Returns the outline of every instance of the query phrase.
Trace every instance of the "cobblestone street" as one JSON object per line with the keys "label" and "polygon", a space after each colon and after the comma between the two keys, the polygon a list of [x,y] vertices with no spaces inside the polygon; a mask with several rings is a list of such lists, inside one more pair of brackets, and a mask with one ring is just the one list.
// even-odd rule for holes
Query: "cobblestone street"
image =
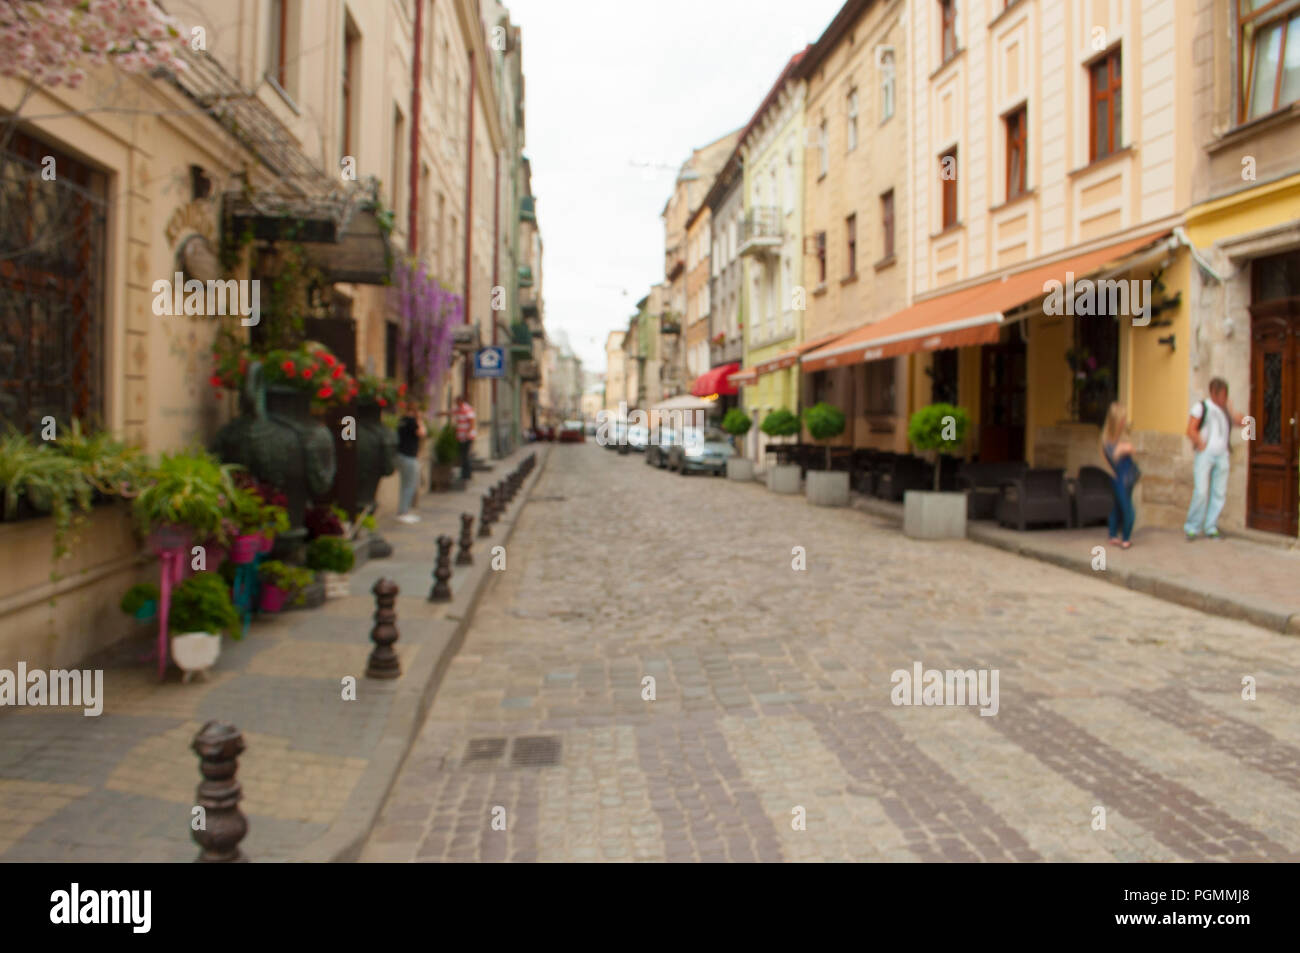
{"label": "cobblestone street", "polygon": [[[590,444],[555,447],[508,546],[506,568],[493,580],[363,853],[364,860],[761,860],[1294,860],[1300,857],[1300,640],[1194,611],[973,542],[921,543],[859,511],[817,508],[761,487],[704,476],[681,477]],[[995,716],[965,707],[894,706],[890,673],[923,669],[998,670],[1000,698]],[[806,572],[792,569],[794,547],[806,550]],[[1253,677],[1258,698],[1242,700],[1244,677]],[[654,678],[655,700],[642,699],[646,676]],[[1106,829],[1093,829],[1103,807]]]}

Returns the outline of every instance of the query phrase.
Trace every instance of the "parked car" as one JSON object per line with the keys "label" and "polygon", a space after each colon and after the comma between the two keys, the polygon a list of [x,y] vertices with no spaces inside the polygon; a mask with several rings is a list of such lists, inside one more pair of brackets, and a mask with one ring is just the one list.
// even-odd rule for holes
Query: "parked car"
{"label": "parked car", "polygon": [[626,442],[630,449],[637,452],[645,452],[649,439],[648,428],[644,425],[630,425],[627,430],[627,435]]}
{"label": "parked car", "polygon": [[597,442],[611,450],[618,450],[621,445],[626,445],[628,426],[625,421],[615,419],[610,421],[603,434],[597,433]]}
{"label": "parked car", "polygon": [[579,420],[568,420],[563,422],[559,430],[557,438],[559,442],[585,442],[583,421]]}
{"label": "parked car", "polygon": [[645,450],[646,458],[646,463],[661,468],[668,466],[668,453],[677,440],[677,434],[673,428],[660,426],[658,433],[658,440],[647,445]]}
{"label": "parked car", "polygon": [[713,427],[708,427],[701,432],[697,429],[684,435],[670,450],[668,457],[668,468],[685,475],[691,472],[710,472],[716,475],[724,475],[726,471],[726,461],[734,452],[732,438],[721,430]]}
{"label": "parked car", "polygon": [[537,439],[540,441],[553,441],[555,438],[555,431],[553,427],[544,425],[537,428]]}

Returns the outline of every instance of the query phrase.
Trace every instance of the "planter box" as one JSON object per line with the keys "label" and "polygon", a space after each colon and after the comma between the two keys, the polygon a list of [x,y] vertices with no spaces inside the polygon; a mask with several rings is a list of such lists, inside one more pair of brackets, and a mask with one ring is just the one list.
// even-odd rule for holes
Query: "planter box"
{"label": "planter box", "polygon": [[747,458],[738,456],[732,456],[726,460],[727,479],[742,481],[753,481],[753,461]]}
{"label": "planter box", "polygon": [[849,502],[849,473],[845,471],[810,471],[806,478],[806,495],[809,503],[825,506],[847,506]]}
{"label": "planter box", "polygon": [[221,636],[202,632],[194,632],[171,636],[171,649],[172,659],[183,672],[183,682],[187,683],[194,674],[202,674],[216,662],[220,652]]}
{"label": "planter box", "polygon": [[350,573],[338,573],[323,571],[321,575],[325,588],[326,599],[346,597],[350,595]]}
{"label": "planter box", "polygon": [[904,533],[907,537],[922,539],[941,539],[966,538],[967,499],[964,493],[923,491],[909,490],[904,493]]}
{"label": "planter box", "polygon": [[770,491],[783,494],[796,494],[800,492],[801,486],[801,467],[797,464],[782,464],[770,466],[766,472],[766,485]]}

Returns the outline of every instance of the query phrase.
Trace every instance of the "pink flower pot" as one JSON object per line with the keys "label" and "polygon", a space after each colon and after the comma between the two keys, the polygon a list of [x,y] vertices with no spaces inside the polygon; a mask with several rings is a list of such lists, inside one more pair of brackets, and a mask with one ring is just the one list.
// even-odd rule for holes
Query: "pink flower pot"
{"label": "pink flower pot", "polygon": [[265,533],[260,539],[260,543],[258,551],[264,554],[270,553],[274,546],[275,538],[275,533]]}
{"label": "pink flower pot", "polygon": [[169,525],[160,525],[151,532],[147,542],[154,553],[179,549],[188,549],[191,537],[190,531],[185,527]]}
{"label": "pink flower pot", "polygon": [[259,551],[264,539],[260,534],[246,534],[235,537],[230,550],[230,560],[237,565],[247,564],[252,562]]}
{"label": "pink flower pot", "polygon": [[262,612],[271,613],[277,613],[283,610],[289,596],[288,592],[272,584],[263,584],[260,592],[259,607]]}

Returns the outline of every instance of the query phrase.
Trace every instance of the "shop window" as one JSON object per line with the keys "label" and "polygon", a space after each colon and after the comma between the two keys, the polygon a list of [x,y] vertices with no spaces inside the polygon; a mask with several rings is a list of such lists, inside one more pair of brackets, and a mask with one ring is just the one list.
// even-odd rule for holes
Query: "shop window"
{"label": "shop window", "polygon": [[931,403],[958,404],[958,350],[952,348],[933,352],[931,367],[926,370],[931,380]]}
{"label": "shop window", "polygon": [[895,406],[895,378],[896,362],[891,359],[870,362],[864,365],[865,389],[864,387],[865,413],[872,415],[893,415]]}
{"label": "shop window", "polygon": [[1119,329],[1116,317],[1101,314],[1088,316],[1074,315],[1074,337],[1075,347],[1068,352],[1066,358],[1073,378],[1072,399],[1073,418],[1080,422],[1102,425],[1111,402],[1116,399],[1119,364]]}

